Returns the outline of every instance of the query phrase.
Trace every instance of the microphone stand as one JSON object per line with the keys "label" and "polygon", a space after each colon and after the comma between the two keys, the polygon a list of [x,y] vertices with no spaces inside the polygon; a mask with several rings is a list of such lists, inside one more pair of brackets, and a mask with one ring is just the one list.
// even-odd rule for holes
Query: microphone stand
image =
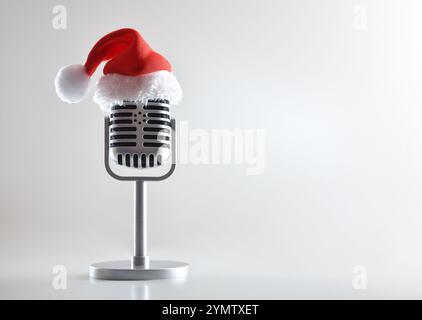
{"label": "microphone stand", "polygon": [[176,153],[175,120],[171,118],[172,162],[169,171],[161,176],[122,176],[117,174],[110,168],[109,159],[109,118],[105,117],[105,142],[104,146],[105,166],[107,171],[113,178],[123,181],[134,181],[134,253],[131,260],[111,261],[92,264],[89,269],[90,277],[95,279],[110,280],[148,280],[185,277],[188,273],[188,264],[183,262],[158,260],[150,260],[147,251],[147,192],[146,181],[160,181],[166,179],[172,175],[175,169]]}

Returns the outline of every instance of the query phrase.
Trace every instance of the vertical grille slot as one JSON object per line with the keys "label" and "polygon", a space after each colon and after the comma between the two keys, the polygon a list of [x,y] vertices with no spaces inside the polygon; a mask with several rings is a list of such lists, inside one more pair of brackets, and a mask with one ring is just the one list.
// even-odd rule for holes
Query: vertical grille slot
{"label": "vertical grille slot", "polygon": [[142,168],[146,168],[146,154],[142,154],[141,157],[141,164]]}
{"label": "vertical grille slot", "polygon": [[130,167],[130,154],[126,154],[125,159],[125,163],[127,167]]}

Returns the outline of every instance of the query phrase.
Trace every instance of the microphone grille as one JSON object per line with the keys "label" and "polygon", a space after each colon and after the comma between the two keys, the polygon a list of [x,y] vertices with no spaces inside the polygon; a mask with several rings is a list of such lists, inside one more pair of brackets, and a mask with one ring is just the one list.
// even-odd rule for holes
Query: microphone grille
{"label": "microphone grille", "polygon": [[171,142],[171,132],[170,111],[169,102],[166,100],[150,100],[145,104],[129,102],[122,105],[112,106],[109,118],[110,153],[112,160],[121,165],[137,168],[145,168],[159,166],[163,164],[170,156]]}

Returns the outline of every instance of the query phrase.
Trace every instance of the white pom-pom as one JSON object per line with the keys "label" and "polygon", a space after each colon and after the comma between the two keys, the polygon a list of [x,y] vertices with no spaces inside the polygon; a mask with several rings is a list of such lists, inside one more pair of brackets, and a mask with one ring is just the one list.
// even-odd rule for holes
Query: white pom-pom
{"label": "white pom-pom", "polygon": [[58,72],[55,79],[55,86],[57,94],[62,100],[68,103],[77,103],[81,101],[85,98],[89,91],[90,87],[90,78],[86,71],[84,66],[79,64],[75,64],[61,68]]}

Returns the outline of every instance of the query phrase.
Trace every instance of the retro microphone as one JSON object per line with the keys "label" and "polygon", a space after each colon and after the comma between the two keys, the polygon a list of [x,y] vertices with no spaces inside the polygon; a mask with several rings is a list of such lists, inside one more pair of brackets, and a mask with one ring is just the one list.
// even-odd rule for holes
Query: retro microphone
{"label": "retro microphone", "polygon": [[[145,280],[180,277],[186,276],[188,271],[188,263],[173,261],[150,260],[147,253],[146,196],[146,181],[162,181],[174,173],[176,156],[175,122],[170,113],[171,106],[179,103],[182,97],[182,91],[169,62],[161,55],[153,50],[135,29],[120,29],[105,35],[92,48],[84,65],[72,65],[60,69],[55,80],[56,92],[63,101],[70,103],[77,103],[84,99],[89,91],[90,79],[102,61],[106,62],[103,73],[95,88],[94,99],[104,112],[104,153],[106,170],[114,178],[124,181],[134,181],[135,188],[134,215],[134,254],[130,260],[104,262],[91,265],[89,271],[91,278],[110,280]],[[119,174],[112,169],[111,162],[121,167],[129,167],[135,175],[128,176]],[[151,168],[158,167],[170,164],[168,171],[161,175],[144,175]]]}

